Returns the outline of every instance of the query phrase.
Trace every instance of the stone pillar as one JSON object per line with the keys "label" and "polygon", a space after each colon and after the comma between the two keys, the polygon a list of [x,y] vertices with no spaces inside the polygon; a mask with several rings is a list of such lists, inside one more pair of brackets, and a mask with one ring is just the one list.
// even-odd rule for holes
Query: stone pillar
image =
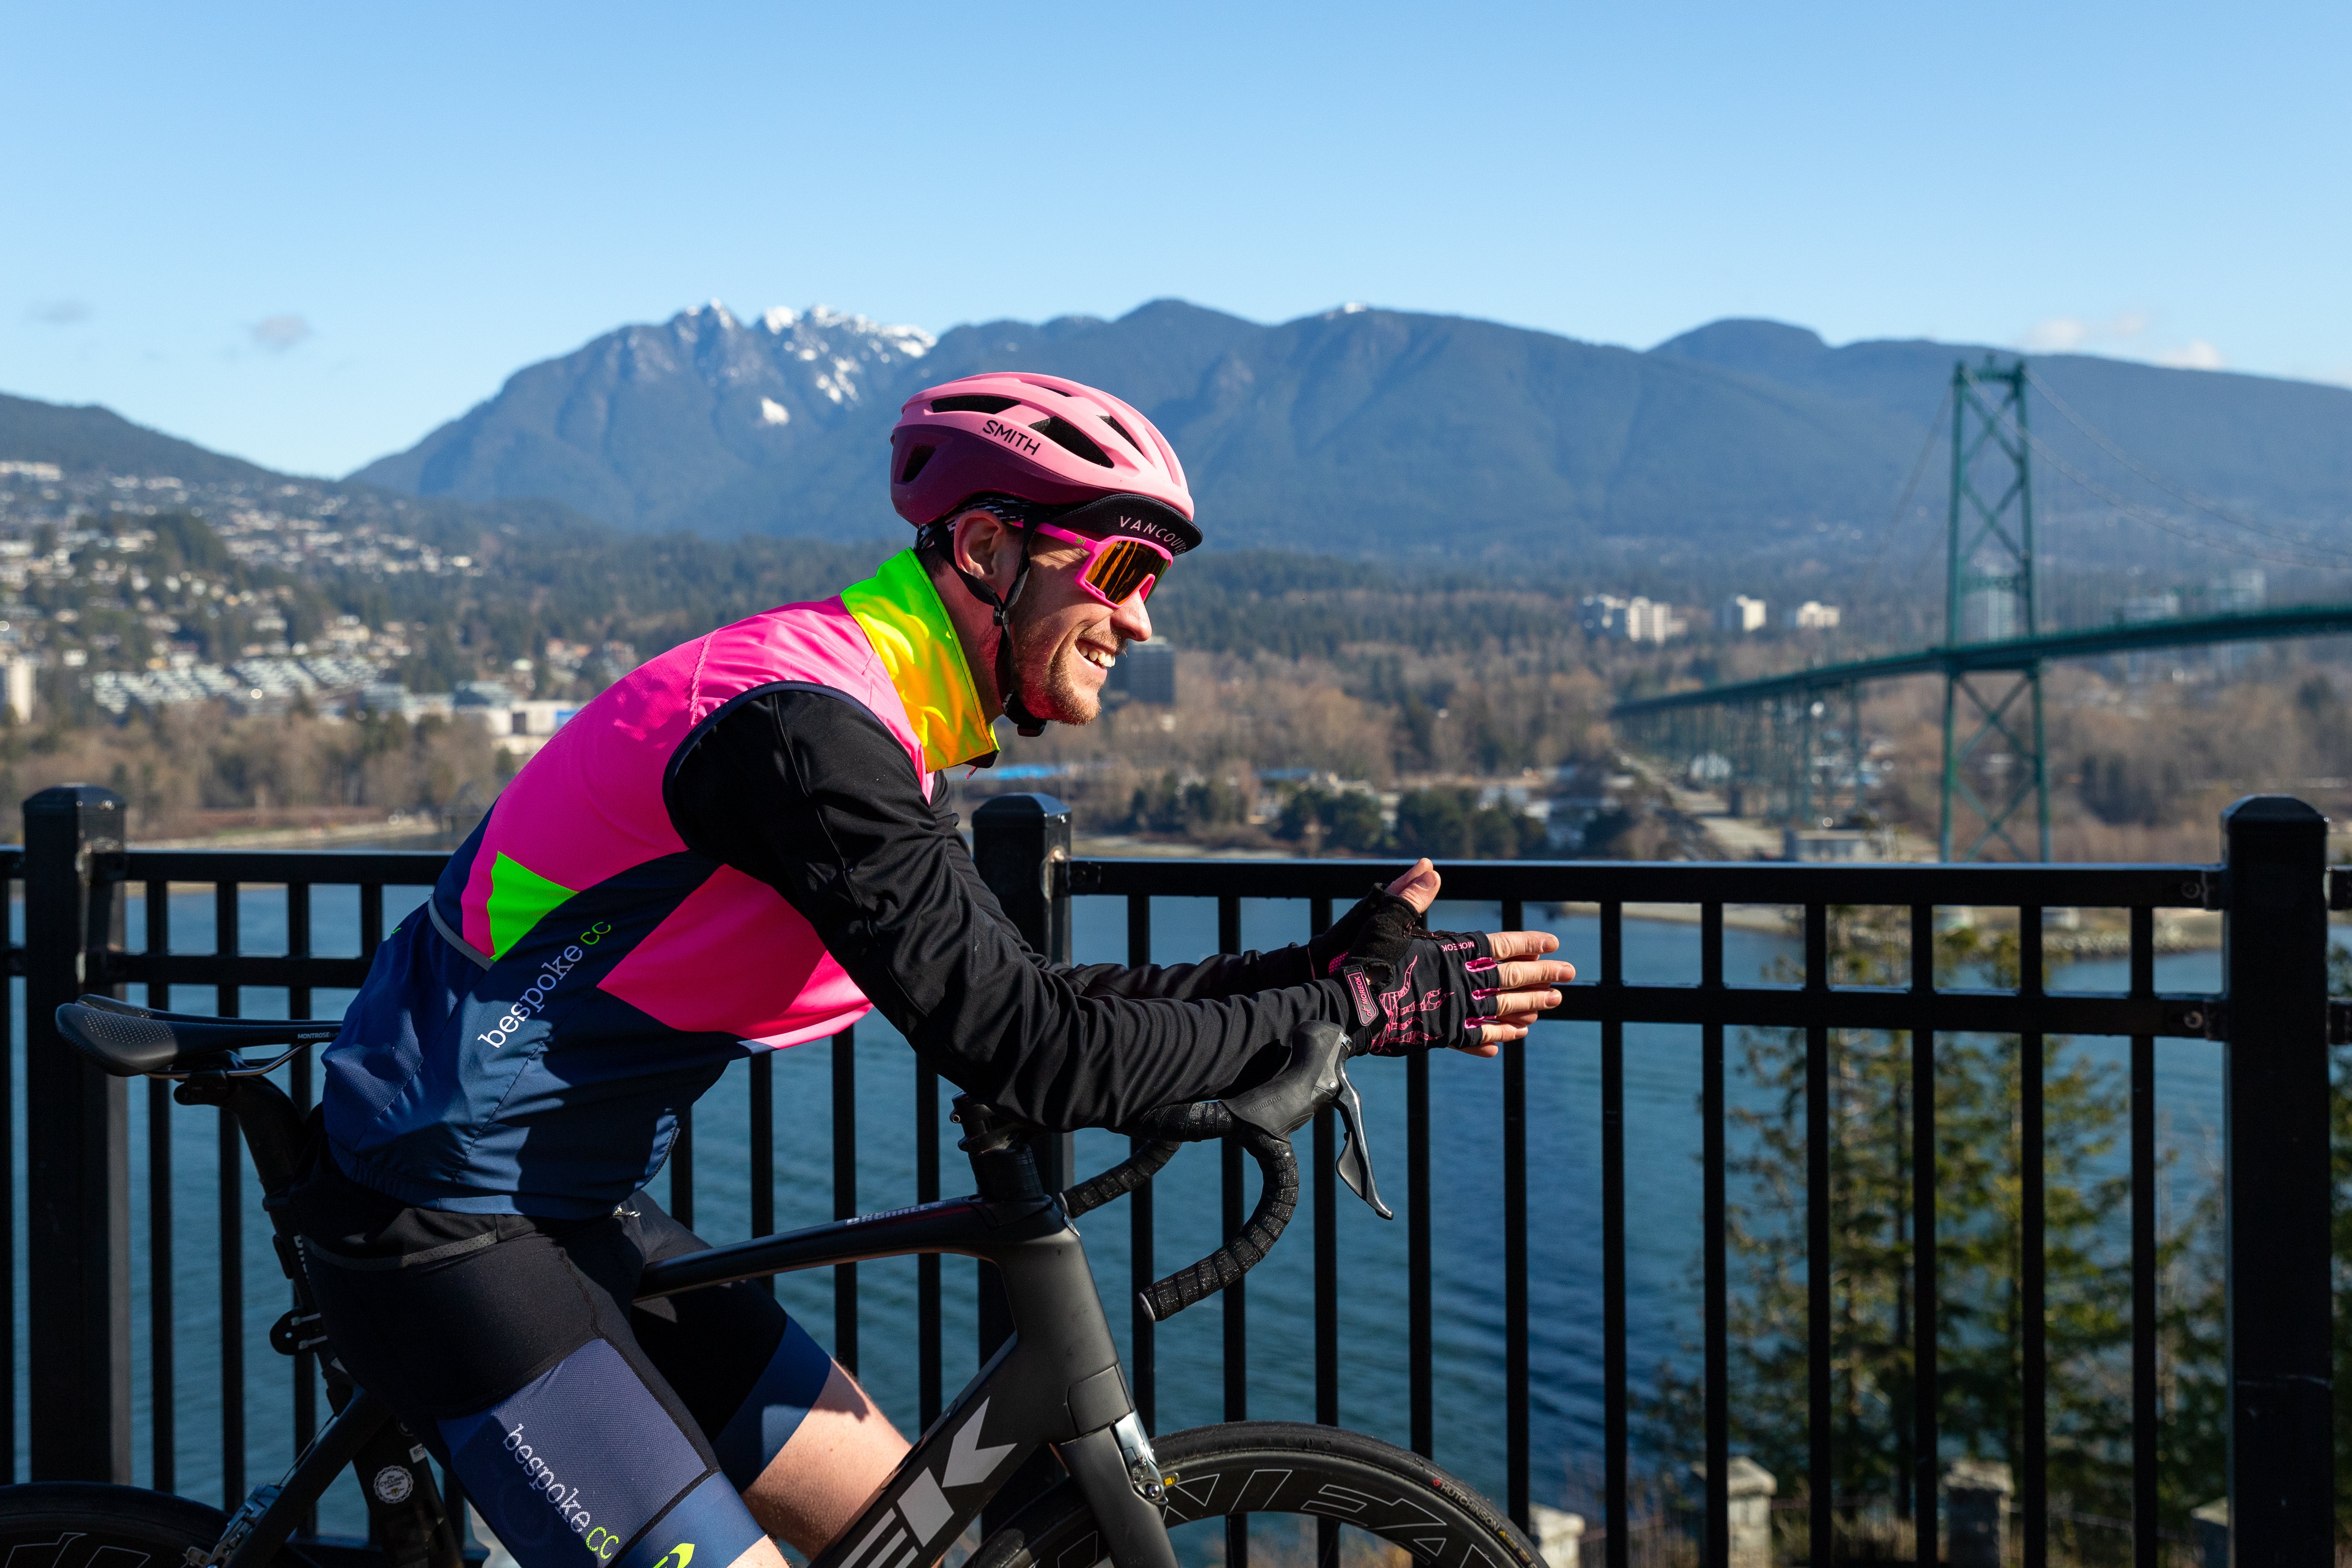
{"label": "stone pillar", "polygon": [[[1777,1479],[1751,1458],[1740,1455],[1732,1458],[1727,1467],[1727,1562],[1721,1568],[1769,1568],[1772,1561],[1771,1500],[1777,1491]],[[1704,1462],[1690,1467],[1703,1489],[1706,1477]],[[1702,1544],[1706,1540],[1705,1514],[1702,1507],[1698,1532]]]}
{"label": "stone pillar", "polygon": [[2192,1511],[2201,1568],[2230,1568],[2230,1500],[2224,1496]]}
{"label": "stone pillar", "polygon": [[1990,1461],[1958,1460],[1947,1467],[1945,1480],[1948,1540],[1947,1556],[1951,1568],[2003,1568],[2007,1561],[2009,1500],[2014,1491],[2011,1468],[2007,1465]]}
{"label": "stone pillar", "polygon": [[1531,1504],[1529,1510],[1530,1532],[1548,1568],[1580,1568],[1581,1538],[1585,1529],[1585,1520],[1579,1514],[1540,1504]]}

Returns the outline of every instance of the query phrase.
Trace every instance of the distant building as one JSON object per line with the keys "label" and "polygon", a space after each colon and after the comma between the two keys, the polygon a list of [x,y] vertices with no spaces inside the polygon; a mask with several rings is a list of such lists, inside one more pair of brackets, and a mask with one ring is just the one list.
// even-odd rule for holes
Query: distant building
{"label": "distant building", "polygon": [[1767,623],[1768,607],[1765,601],[1738,594],[1723,602],[1716,612],[1716,625],[1718,631],[1732,635],[1745,635],[1763,628]]}
{"label": "distant building", "polygon": [[2266,603],[2266,574],[2258,567],[2232,571],[2211,585],[2210,596],[2217,614],[2247,614],[2262,610]]}
{"label": "distant building", "polygon": [[4,676],[0,676],[0,696],[4,696],[6,709],[14,722],[20,725],[28,723],[32,717],[35,697],[35,665],[29,658],[16,657],[6,659]]}
{"label": "distant building", "polygon": [[1835,629],[1841,623],[1841,609],[1837,606],[1809,600],[1786,613],[1785,625],[1790,630],[1818,630]]}
{"label": "distant building", "polygon": [[1111,671],[1107,689],[1123,696],[1128,701],[1174,708],[1178,701],[1177,652],[1171,645],[1156,640],[1132,645],[1119,658]]}
{"label": "distant building", "polygon": [[1628,641],[1663,643],[1686,632],[1687,623],[1667,604],[1637,595],[1628,599],[1608,595],[1587,595],[1580,605],[1580,624],[1588,637],[1622,638]]}
{"label": "distant building", "polygon": [[2164,592],[2132,595],[2126,599],[2121,614],[2124,624],[2140,624],[2178,618],[2181,612],[2180,595],[2175,592]]}

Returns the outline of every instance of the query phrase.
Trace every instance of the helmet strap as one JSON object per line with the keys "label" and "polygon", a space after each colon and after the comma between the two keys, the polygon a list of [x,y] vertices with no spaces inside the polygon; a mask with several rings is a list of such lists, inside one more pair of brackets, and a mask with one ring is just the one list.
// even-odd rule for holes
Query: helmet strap
{"label": "helmet strap", "polygon": [[1010,592],[1000,598],[990,584],[964,570],[955,556],[952,539],[949,540],[948,561],[973,595],[991,607],[996,636],[993,660],[995,679],[1004,715],[1013,721],[1018,733],[1025,738],[1035,738],[1043,734],[1046,721],[1033,713],[1020,696],[1013,658],[1010,613],[1024,591],[1031,568],[1030,545],[1038,521],[1034,516],[1024,519],[1020,539],[1020,559]]}

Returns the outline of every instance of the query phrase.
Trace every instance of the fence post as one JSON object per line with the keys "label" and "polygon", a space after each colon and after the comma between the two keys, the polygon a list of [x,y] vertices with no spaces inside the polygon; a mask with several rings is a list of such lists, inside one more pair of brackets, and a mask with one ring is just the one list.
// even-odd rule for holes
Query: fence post
{"label": "fence post", "polygon": [[2331,1377],[2329,1076],[2326,1012],[2326,820],[2304,803],[2283,795],[2245,796],[2225,810],[2224,961],[2229,1039],[2225,1047],[2226,1332],[2230,1399],[2229,1504],[2231,1559],[2239,1565],[2326,1567],[2335,1561]]}
{"label": "fence post", "polygon": [[94,956],[122,941],[123,912],[115,884],[97,862],[122,849],[124,801],[110,791],[90,785],[61,785],[39,792],[24,802],[26,914],[27,1256],[29,1271],[30,1472],[33,1479],[131,1480],[129,1169],[126,1081],[108,1077],[58,1036],[55,1008],[87,990],[109,989]]}
{"label": "fence post", "polygon": [[[982,803],[972,814],[973,857],[981,876],[1029,946],[1051,963],[1068,963],[1071,951],[1067,878],[1059,868],[1069,859],[1072,839],[1069,808],[1055,797],[1038,793],[998,795]],[[1041,1448],[983,1510],[982,1529],[991,1532],[1059,1478],[1058,1465]],[[979,1353],[983,1363],[1012,1333],[1009,1309],[993,1269],[982,1266],[978,1304]],[[1073,1138],[1068,1134],[1044,1134],[1034,1141],[1040,1178],[1049,1192],[1067,1187],[1073,1179]]]}
{"label": "fence post", "polygon": [[[1072,850],[1070,808],[1055,797],[1041,794],[998,795],[982,804],[972,815],[974,858],[982,878],[1029,946],[1053,963],[1071,963],[1070,900],[1066,867]],[[1068,1133],[1038,1138],[1036,1147],[1040,1175],[1048,1190],[1061,1190],[1072,1183],[1073,1139]]]}

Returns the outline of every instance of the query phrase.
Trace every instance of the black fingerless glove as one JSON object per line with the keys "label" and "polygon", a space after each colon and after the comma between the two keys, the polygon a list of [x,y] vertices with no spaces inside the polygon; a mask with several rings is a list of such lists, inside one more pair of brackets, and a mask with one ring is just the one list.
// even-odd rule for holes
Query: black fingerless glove
{"label": "black fingerless glove", "polygon": [[1339,972],[1348,989],[1352,1013],[1352,1033],[1370,1054],[1394,1056],[1435,1047],[1476,1045],[1481,1025],[1494,1021],[1500,1012],[1496,998],[1498,965],[1483,933],[1423,932],[1411,939],[1395,963],[1357,958],[1343,960]]}
{"label": "black fingerless glove", "polygon": [[1312,979],[1320,979],[1337,973],[1344,961],[1354,960],[1393,964],[1402,957],[1411,940],[1428,934],[1421,914],[1408,900],[1375,884],[1369,894],[1307,945]]}

